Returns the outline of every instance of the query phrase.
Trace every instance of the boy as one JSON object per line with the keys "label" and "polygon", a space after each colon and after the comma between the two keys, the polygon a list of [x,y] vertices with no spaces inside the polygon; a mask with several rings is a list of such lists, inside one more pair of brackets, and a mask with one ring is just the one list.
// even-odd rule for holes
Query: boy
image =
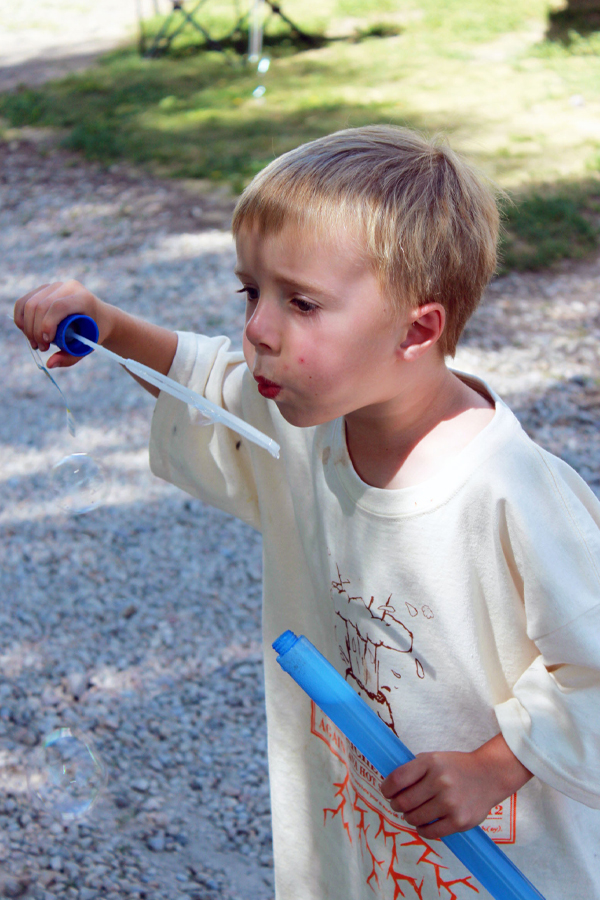
{"label": "boy", "polygon": [[[264,641],[277,900],[348,900],[487,896],[436,838],[481,823],[549,900],[583,897],[599,900],[600,742],[595,722],[600,685],[597,629],[600,619],[600,503],[573,470],[532,443],[502,401],[480,380],[451,371],[445,364],[495,268],[498,216],[493,196],[469,167],[449,150],[404,129],[373,127],[340,132],[286,154],[257,176],[242,196],[234,214],[238,274],[247,303],[242,355],[230,352],[228,339],[171,333],[133,318],[96,298],[75,282],[45,286],[16,302],[15,319],[34,345],[45,351],[59,321],[73,311],[94,316],[106,347],[171,375],[274,437],[283,448],[279,462],[222,426],[202,427],[194,412],[166,395],[158,396],[150,444],[151,466],[158,475],[259,528],[264,534]],[[286,628],[307,636],[418,756],[380,783],[378,775],[278,668],[269,644]],[[59,351],[48,365],[70,365],[76,360]]]}

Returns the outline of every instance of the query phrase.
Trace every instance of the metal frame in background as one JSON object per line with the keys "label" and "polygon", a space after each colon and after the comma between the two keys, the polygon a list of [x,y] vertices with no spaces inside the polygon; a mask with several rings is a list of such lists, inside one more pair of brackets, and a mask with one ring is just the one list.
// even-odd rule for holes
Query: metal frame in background
{"label": "metal frame in background", "polygon": [[[188,23],[204,37],[205,49],[223,52],[233,36],[241,31],[242,27],[251,14],[250,9],[239,16],[230,32],[218,39],[213,38],[208,31],[197,19],[198,12],[209,0],[197,0],[193,6],[188,0],[170,0],[172,8],[150,46],[146,47],[146,36],[144,31],[141,7],[141,0],[137,0],[138,17],[140,30],[139,37],[139,46],[140,54],[149,58],[154,58],[167,53],[174,39]],[[263,0],[270,9],[270,16],[278,15],[300,39],[309,45],[317,44],[315,37],[305,32],[290,19],[283,11],[280,4],[271,0]],[[158,8],[155,0],[154,6],[158,13]]]}

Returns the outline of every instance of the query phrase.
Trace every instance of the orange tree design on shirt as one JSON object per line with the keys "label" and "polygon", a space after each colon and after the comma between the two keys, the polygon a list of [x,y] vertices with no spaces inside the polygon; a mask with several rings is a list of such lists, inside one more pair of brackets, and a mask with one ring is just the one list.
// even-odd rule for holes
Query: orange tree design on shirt
{"label": "orange tree design on shirt", "polygon": [[[467,891],[479,893],[470,875],[459,879],[448,877],[448,870],[431,844],[409,827],[394,821],[366,799],[353,784],[347,764],[343,761],[346,769],[345,776],[341,782],[334,784],[336,806],[324,809],[324,822],[338,818],[351,845],[357,839],[368,870],[366,882],[375,894],[385,880],[393,885],[392,900],[400,898],[427,900],[423,892],[425,886],[432,885],[432,875],[439,895],[446,900],[464,900]],[[414,848],[415,868],[423,866],[422,874],[417,877],[402,872],[399,848]]]}

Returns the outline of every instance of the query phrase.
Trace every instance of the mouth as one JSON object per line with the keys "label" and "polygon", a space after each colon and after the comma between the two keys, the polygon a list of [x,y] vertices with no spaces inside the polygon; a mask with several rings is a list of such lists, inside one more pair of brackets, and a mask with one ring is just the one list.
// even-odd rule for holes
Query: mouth
{"label": "mouth", "polygon": [[261,376],[254,376],[257,383],[259,393],[264,397],[268,399],[273,399],[278,395],[281,390],[281,386]]}

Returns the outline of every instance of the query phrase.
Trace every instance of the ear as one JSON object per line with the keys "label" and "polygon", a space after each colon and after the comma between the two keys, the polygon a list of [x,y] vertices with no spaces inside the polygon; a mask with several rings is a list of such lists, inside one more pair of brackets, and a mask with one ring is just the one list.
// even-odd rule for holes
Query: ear
{"label": "ear", "polygon": [[410,316],[406,336],[398,348],[398,354],[406,361],[416,360],[437,343],[444,329],[446,313],[444,307],[438,303],[430,303],[410,311]]}

